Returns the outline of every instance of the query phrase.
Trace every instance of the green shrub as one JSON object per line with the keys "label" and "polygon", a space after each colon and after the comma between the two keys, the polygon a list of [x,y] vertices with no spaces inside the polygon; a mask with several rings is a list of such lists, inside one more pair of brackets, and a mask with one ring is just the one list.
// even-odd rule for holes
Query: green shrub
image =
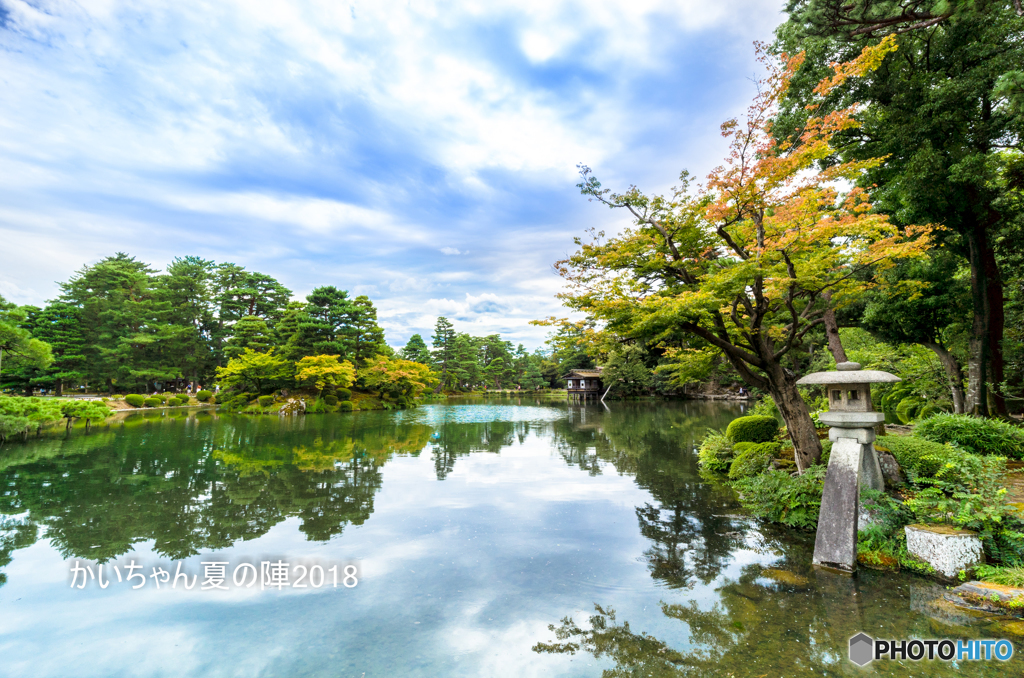
{"label": "green shrub", "polygon": [[975,417],[968,415],[938,414],[922,422],[916,426],[914,433],[916,437],[940,443],[951,443],[977,454],[992,454],[1020,459],[1024,457],[1024,429],[1013,424],[1000,420]]}
{"label": "green shrub", "polygon": [[903,398],[897,405],[895,411],[897,416],[903,424],[908,424],[914,419],[921,407],[926,403],[922,398],[913,395]]}
{"label": "green shrub", "polygon": [[174,407],[179,405],[183,402],[176,397],[172,397],[167,399],[166,404],[167,406]]}
{"label": "green shrub", "polygon": [[160,393],[153,396],[153,397],[157,399],[162,403],[166,402],[170,396],[168,394],[164,393]]}
{"label": "green shrub", "polygon": [[145,407],[156,407],[162,405],[163,403],[160,398],[156,397],[151,397],[149,398],[145,398],[144,403]]}
{"label": "green shrub", "polygon": [[735,444],[733,448],[735,456],[729,468],[729,478],[733,480],[753,476],[763,471],[769,467],[772,460],[781,450],[781,444],[776,442],[756,443],[743,442]]}
{"label": "green shrub", "polygon": [[258,402],[259,406],[263,408],[267,408],[274,404],[274,396],[270,395],[264,395],[258,397]]}
{"label": "green shrub", "polygon": [[347,401],[351,399],[351,390],[346,388],[337,388],[335,394],[339,401]]}
{"label": "green shrub", "polygon": [[1008,567],[996,567],[988,565],[978,565],[975,571],[978,576],[984,581],[1011,587],[1024,588],[1024,566]]}
{"label": "green shrub", "polygon": [[1006,458],[997,456],[984,456],[961,452],[960,458],[947,463],[936,473],[935,478],[922,481],[926,486],[904,503],[914,514],[916,520],[922,522],[940,522],[976,532],[980,538],[989,558],[1018,566],[1024,559],[1024,522],[1015,508],[1007,500],[1005,485]]}
{"label": "green shrub", "polygon": [[770,469],[758,475],[738,480],[734,485],[739,490],[741,503],[755,515],[770,521],[800,529],[813,530],[817,526],[826,467],[818,465],[814,465],[801,475],[794,477],[783,471]]}
{"label": "green shrub", "polygon": [[334,406],[338,404],[339,400],[338,396],[334,395],[327,395],[324,399],[325,403],[329,406]]}
{"label": "green shrub", "polygon": [[731,462],[733,454],[733,445],[723,432],[713,430],[706,434],[701,443],[698,453],[698,464],[703,468],[711,471],[722,472],[727,471]]}
{"label": "green shrub", "polygon": [[210,390],[199,390],[195,396],[198,402],[205,402],[209,401],[213,394]]}
{"label": "green shrub", "polygon": [[143,395],[135,394],[131,394],[124,397],[125,402],[134,407],[142,407],[145,401],[145,397]]}
{"label": "green shrub", "polygon": [[777,406],[773,399],[769,395],[759,399],[749,411],[749,416],[768,416],[774,418],[781,416]]}
{"label": "green shrub", "polygon": [[945,412],[946,410],[944,405],[937,403],[929,403],[922,407],[917,414],[917,420],[922,421],[938,414]]}
{"label": "green shrub", "polygon": [[349,412],[354,410],[354,403],[351,401],[340,401],[339,404],[339,411],[345,412]]}
{"label": "green shrub", "polygon": [[760,443],[772,441],[779,432],[779,423],[775,418],[766,416],[747,416],[735,419],[727,426],[726,435],[732,442],[749,442]]}
{"label": "green shrub", "polygon": [[891,453],[900,465],[909,475],[912,481],[917,477],[932,478],[948,462],[958,459],[963,456],[964,452],[950,446],[911,436],[889,435],[878,437],[875,442],[876,449],[887,451]]}

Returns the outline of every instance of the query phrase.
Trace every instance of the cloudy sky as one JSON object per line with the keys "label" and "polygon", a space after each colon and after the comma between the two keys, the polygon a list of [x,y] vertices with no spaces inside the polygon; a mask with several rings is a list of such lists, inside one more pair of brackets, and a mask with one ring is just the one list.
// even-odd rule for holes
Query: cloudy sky
{"label": "cloudy sky", "polygon": [[562,312],[554,296],[561,284],[550,265],[573,249],[572,238],[591,225],[613,230],[624,218],[585,200],[575,187],[577,162],[590,164],[606,186],[665,191],[684,167],[703,177],[725,154],[717,125],[744,110],[754,91],[753,40],[768,40],[781,15],[782,0],[515,0],[322,2],[53,0],[0,0],[0,295],[19,303],[42,304],[74,270],[121,250],[162,269],[174,256],[197,255],[274,275],[300,298],[317,285],[331,284],[374,299],[391,345],[402,345],[411,333],[429,334],[438,315],[447,315],[461,332],[498,333],[534,349],[547,333],[527,321]]}

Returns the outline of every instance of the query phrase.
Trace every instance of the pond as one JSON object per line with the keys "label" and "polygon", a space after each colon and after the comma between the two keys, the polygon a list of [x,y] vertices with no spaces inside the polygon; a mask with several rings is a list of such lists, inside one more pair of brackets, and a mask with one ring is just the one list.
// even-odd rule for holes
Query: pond
{"label": "pond", "polygon": [[0,676],[650,676],[883,676],[1021,675],[1019,654],[1010,663],[876,662],[861,670],[846,661],[847,641],[860,630],[879,638],[1009,638],[993,621],[972,618],[939,601],[943,589],[919,577],[863,571],[854,579],[811,570],[813,536],[771,529],[745,516],[731,491],[699,475],[693,445],[709,427],[719,428],[741,413],[741,405],[697,402],[611,403],[606,407],[522,398],[478,403],[424,406],[414,410],[275,418],[196,414],[133,414],[114,426],[0,448]]}

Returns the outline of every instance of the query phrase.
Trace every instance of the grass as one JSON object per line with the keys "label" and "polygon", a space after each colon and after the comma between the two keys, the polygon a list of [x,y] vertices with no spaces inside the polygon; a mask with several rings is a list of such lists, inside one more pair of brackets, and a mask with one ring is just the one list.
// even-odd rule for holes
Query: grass
{"label": "grass", "polygon": [[977,566],[976,572],[982,581],[1011,587],[1024,588],[1024,566],[1008,567],[999,567],[984,565]]}

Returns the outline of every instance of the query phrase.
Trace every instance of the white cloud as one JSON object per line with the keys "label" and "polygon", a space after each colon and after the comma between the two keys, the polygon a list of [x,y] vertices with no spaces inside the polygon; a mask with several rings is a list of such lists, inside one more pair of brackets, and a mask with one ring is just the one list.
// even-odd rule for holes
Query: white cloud
{"label": "white cloud", "polygon": [[715,164],[722,147],[716,125],[744,108],[754,64],[750,40],[769,38],[782,3],[750,0],[469,0],[455,5],[439,2],[225,0],[208,6],[158,0],[140,3],[117,0],[8,0],[9,20],[0,57],[0,238],[0,294],[39,304],[80,266],[121,249],[162,267],[175,255],[197,254],[270,272],[299,294],[323,283],[372,290],[393,342],[434,325],[430,314],[448,312],[467,332],[503,332],[536,343],[546,332],[525,322],[559,311],[551,263],[572,249],[571,235],[594,223],[622,223],[574,195],[576,162],[593,164],[608,185],[636,183],[646,190],[663,190],[684,165],[699,173]]}

